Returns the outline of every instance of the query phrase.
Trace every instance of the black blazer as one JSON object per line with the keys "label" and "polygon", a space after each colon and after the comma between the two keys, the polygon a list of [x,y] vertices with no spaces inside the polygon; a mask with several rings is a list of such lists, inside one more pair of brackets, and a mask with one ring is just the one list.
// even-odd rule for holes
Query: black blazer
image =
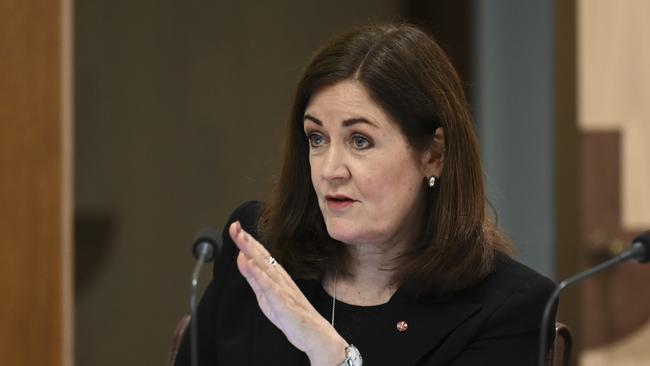
{"label": "black blazer", "polygon": [[[364,365],[456,365],[535,365],[537,361],[540,323],[544,305],[555,286],[552,281],[510,258],[498,256],[494,273],[473,287],[449,296],[428,301],[415,301],[398,291],[391,300],[394,304],[377,322],[376,329],[363,340],[363,344],[355,343],[364,358]],[[260,206],[259,202],[249,202],[234,211],[224,229],[224,246],[214,265],[213,279],[203,296],[198,309],[199,365],[225,366],[236,365],[277,365],[288,366],[309,365],[306,355],[290,344],[284,335],[259,310],[254,294],[236,267],[237,248],[230,238],[227,229],[230,224],[238,219],[246,231],[257,237],[256,224]],[[176,361],[175,366],[190,365],[189,329],[185,334]],[[322,288],[318,282],[297,280],[297,284],[310,302]],[[395,325],[398,319],[408,319],[409,329],[404,332],[396,332]]]}

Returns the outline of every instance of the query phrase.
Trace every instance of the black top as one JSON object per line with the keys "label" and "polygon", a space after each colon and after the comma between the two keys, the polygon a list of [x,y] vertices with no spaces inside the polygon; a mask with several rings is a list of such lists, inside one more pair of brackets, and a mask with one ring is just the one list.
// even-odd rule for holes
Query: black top
{"label": "black top", "polygon": [[[367,340],[371,338],[364,335],[376,333],[386,327],[390,328],[394,331],[397,331],[396,325],[400,320],[391,321],[387,316],[396,305],[396,297],[393,296],[390,301],[382,305],[370,306],[357,306],[348,304],[337,300],[335,310],[335,320],[334,325],[339,334],[349,343],[353,344],[360,349],[367,349],[376,347],[372,344],[368,344]],[[310,300],[318,312],[326,319],[331,322],[332,306],[333,298],[321,287],[316,293],[315,298]],[[368,364],[372,364],[371,359],[367,359]]]}
{"label": "black top", "polygon": [[[349,305],[340,301],[336,303],[335,327],[341,336],[360,350],[366,366],[385,365],[535,365],[537,361],[540,323],[544,305],[554,287],[553,282],[512,259],[499,254],[496,261],[495,271],[477,285],[447,297],[417,301],[398,290],[386,304],[366,307]],[[238,270],[235,261],[238,249],[230,238],[227,229],[232,222],[239,220],[246,231],[257,237],[256,224],[260,206],[259,202],[250,202],[239,207],[231,216],[224,229],[224,248],[215,261],[213,279],[202,298],[198,308],[199,362],[200,366],[260,365],[307,366],[309,362],[305,354],[290,344],[284,335],[266,318],[258,307],[254,293]],[[325,319],[331,320],[332,300],[318,281],[296,280],[297,284],[308,299]],[[176,366],[190,365],[189,329],[177,354]],[[401,321],[407,322],[408,329],[398,332],[397,323]]]}

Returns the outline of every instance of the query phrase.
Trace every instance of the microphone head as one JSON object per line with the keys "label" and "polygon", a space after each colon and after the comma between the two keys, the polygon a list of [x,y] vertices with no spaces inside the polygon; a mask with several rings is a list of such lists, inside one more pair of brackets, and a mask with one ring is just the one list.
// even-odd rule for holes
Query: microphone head
{"label": "microphone head", "polygon": [[220,251],[223,245],[221,233],[213,227],[204,227],[198,231],[193,241],[192,250],[193,254],[196,259],[199,259],[203,248],[207,248],[207,254],[205,258],[205,262],[209,262],[213,260]]}
{"label": "microphone head", "polygon": [[638,247],[638,253],[635,257],[635,259],[642,263],[647,263],[650,259],[650,230],[641,234],[635,238],[632,242],[632,247]]}

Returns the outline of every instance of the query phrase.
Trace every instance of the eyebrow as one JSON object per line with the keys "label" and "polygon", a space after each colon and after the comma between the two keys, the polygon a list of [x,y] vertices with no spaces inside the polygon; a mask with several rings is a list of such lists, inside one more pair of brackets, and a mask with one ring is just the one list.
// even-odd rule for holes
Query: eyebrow
{"label": "eyebrow", "polygon": [[[345,119],[342,123],[343,127],[349,127],[356,124],[362,123],[367,124],[373,127],[378,128],[377,124],[363,117],[357,117],[353,118]],[[311,115],[307,114],[305,114],[303,118],[305,120],[309,120],[315,123],[320,126],[323,126],[323,122],[321,121],[317,118]]]}

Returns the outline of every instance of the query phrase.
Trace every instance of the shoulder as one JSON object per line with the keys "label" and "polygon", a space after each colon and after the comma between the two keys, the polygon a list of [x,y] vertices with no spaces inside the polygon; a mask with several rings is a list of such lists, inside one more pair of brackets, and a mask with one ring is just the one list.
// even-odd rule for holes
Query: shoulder
{"label": "shoulder", "polygon": [[453,359],[455,365],[493,364],[510,365],[535,364],[537,356],[542,314],[547,301],[555,286],[552,281],[516,260],[503,255],[497,255],[494,272],[474,286],[453,295],[452,304],[475,304],[479,306],[479,310],[466,320],[449,338],[448,363]]}
{"label": "shoulder", "polygon": [[497,254],[495,261],[495,270],[483,280],[474,286],[462,291],[458,295],[458,299],[468,301],[481,303],[484,307],[491,308],[497,308],[501,306],[510,299],[514,297],[518,297],[528,298],[532,301],[545,301],[553,290],[555,286],[553,281],[514,259],[502,254]]}
{"label": "shoulder", "polygon": [[[233,222],[239,221],[244,229],[252,235],[257,238],[257,224],[262,205],[259,201],[247,201],[238,206],[231,214],[223,227],[222,234],[223,245],[221,251],[215,260],[213,268],[213,278],[224,278],[228,273],[233,272],[237,255],[239,251],[229,234],[228,229]],[[218,287],[215,292],[219,293],[222,288]]]}
{"label": "shoulder", "polygon": [[234,222],[239,220],[243,228],[248,232],[256,236],[257,232],[257,226],[258,218],[262,208],[262,203],[258,201],[246,201],[236,208],[231,214],[224,227],[224,233],[227,233],[227,228]]}
{"label": "shoulder", "polygon": [[482,306],[477,321],[478,328],[491,333],[511,334],[525,332],[536,332],[539,328],[544,307],[555,287],[553,281],[514,259],[499,253],[496,258],[495,270],[481,282],[459,294],[456,300],[460,302],[477,303]]}
{"label": "shoulder", "polygon": [[538,334],[545,305],[555,287],[554,282],[525,265],[512,258],[500,254],[496,256],[495,271],[476,285],[459,293],[453,301],[457,303],[472,303],[481,305],[481,309],[476,315],[472,322],[474,329],[485,336],[503,336],[519,334]]}
{"label": "shoulder", "polygon": [[[543,311],[550,296],[555,287],[554,282],[523,264],[504,255],[498,255],[494,272],[477,285],[465,291],[456,299],[461,302],[477,303],[482,306],[478,312],[467,324],[471,330],[469,336],[470,343],[460,359],[473,360],[478,356],[491,360],[496,364],[500,362],[500,353],[507,355],[512,360],[520,360],[519,364],[532,364],[536,360]],[[518,364],[516,362],[499,364]],[[548,321],[555,322],[554,317]],[[458,364],[467,364],[460,361]]]}

